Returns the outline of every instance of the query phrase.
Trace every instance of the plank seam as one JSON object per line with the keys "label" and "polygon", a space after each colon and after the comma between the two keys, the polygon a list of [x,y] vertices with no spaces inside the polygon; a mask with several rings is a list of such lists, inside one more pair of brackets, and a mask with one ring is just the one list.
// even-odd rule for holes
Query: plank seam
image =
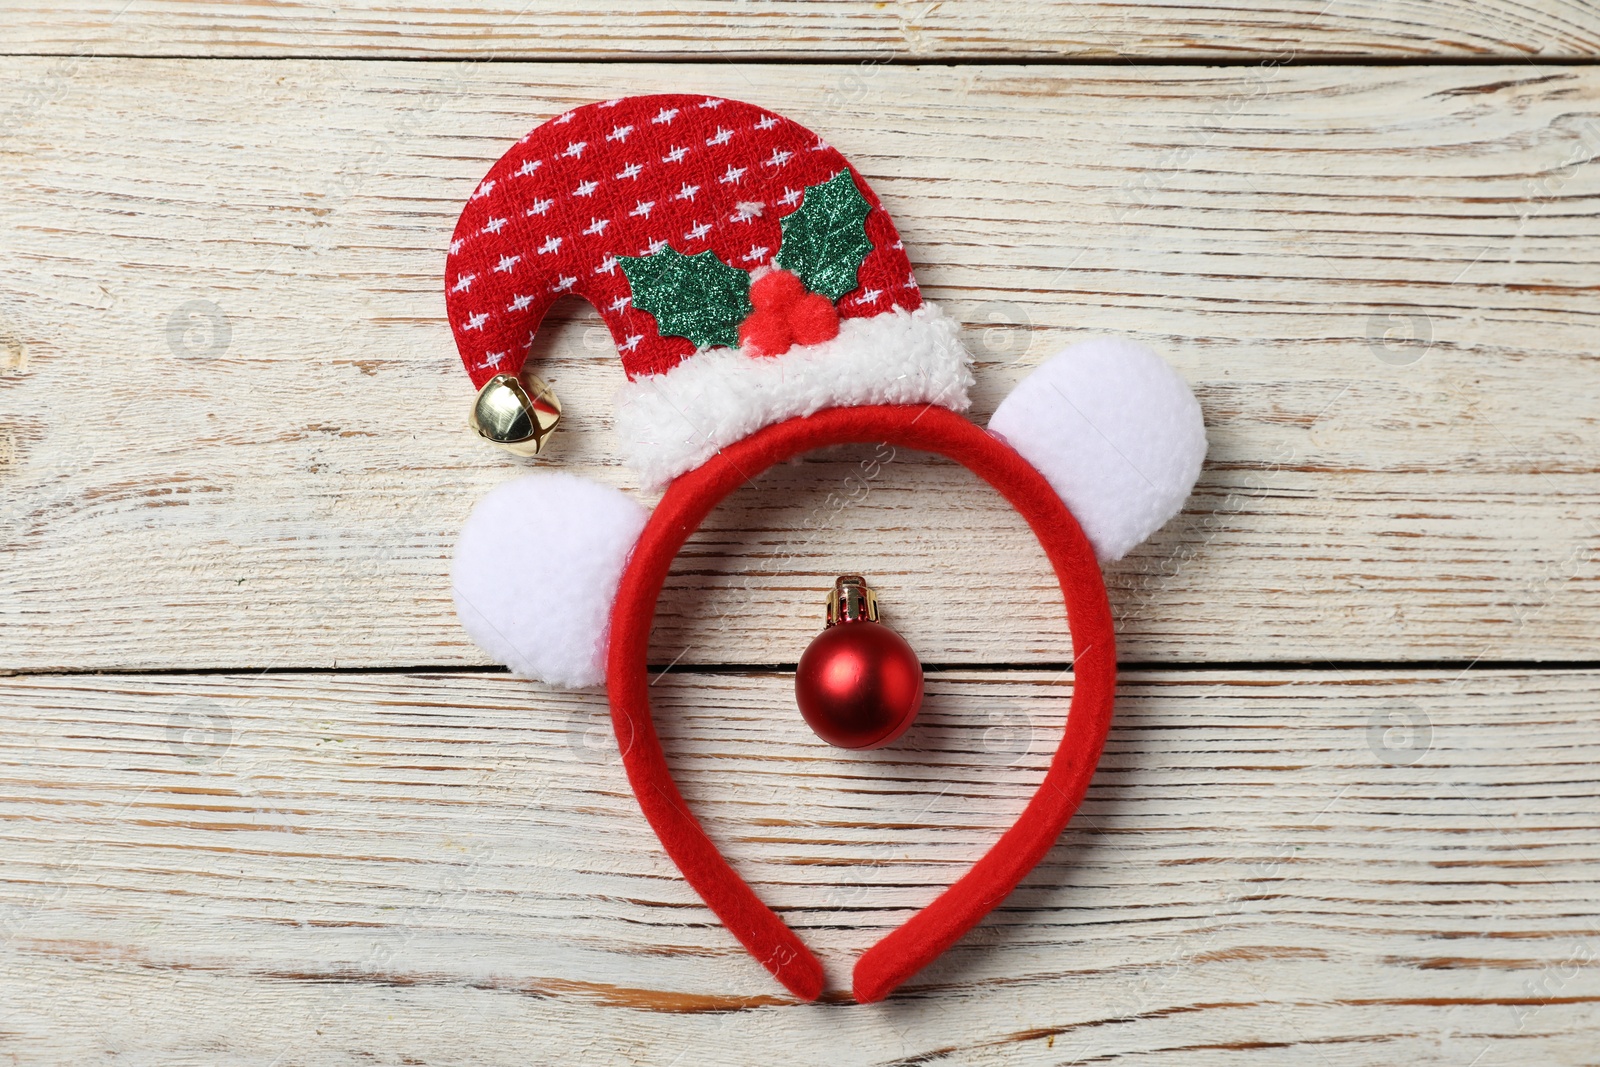
{"label": "plank seam", "polygon": [[6,58],[141,60],[164,62],[197,62],[325,61],[338,63],[497,64],[536,64],[558,66],[656,65],[721,67],[731,62],[747,65],[774,66],[854,66],[862,63],[903,68],[969,66],[1106,68],[1163,66],[1193,68],[1270,66],[1274,68],[1362,67],[1479,67],[1524,65],[1544,67],[1578,67],[1600,65],[1600,55],[1500,55],[1413,57],[1339,55],[1280,59],[1266,54],[1244,57],[1221,56],[1205,58],[1127,56],[1119,58],[1056,56],[1017,58],[1014,54],[965,56],[935,59],[906,55],[883,60],[867,53],[829,53],[814,57],[753,54],[722,56],[713,61],[678,55],[639,55],[599,57],[557,57],[535,54],[496,55],[479,57],[456,55],[418,56],[350,56],[292,52],[269,55],[224,55],[62,51],[0,52]]}
{"label": "plank seam", "polygon": [[[1285,662],[1250,660],[1184,661],[1132,661],[1119,663],[1118,672],[1265,672],[1290,674],[1334,671],[1385,672],[1438,672],[1485,673],[1499,671],[1531,671],[1555,673],[1600,672],[1600,660],[1437,660],[1405,661],[1337,660]],[[193,677],[251,674],[257,676],[302,675],[400,675],[423,673],[470,675],[510,675],[505,668],[493,665],[415,664],[398,666],[353,666],[349,667],[289,666],[260,669],[248,666],[188,668],[0,669],[0,677],[51,677],[136,676]],[[923,662],[925,673],[1065,673],[1072,667],[1069,661],[1009,662],[951,662]],[[758,675],[794,672],[795,662],[674,665],[654,662],[647,668],[655,674],[704,675],[731,674]]]}

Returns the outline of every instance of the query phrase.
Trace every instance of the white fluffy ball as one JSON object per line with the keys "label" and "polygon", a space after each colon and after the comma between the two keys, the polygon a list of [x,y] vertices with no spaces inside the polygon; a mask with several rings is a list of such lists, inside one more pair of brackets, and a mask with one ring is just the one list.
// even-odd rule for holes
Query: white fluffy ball
{"label": "white fluffy ball", "polygon": [[516,673],[566,687],[590,686],[603,682],[609,617],[624,565],[646,521],[647,510],[619,490],[566,473],[544,471],[501,484],[473,508],[458,542],[452,574],[454,600],[461,623],[478,647]]}
{"label": "white fluffy ball", "polygon": [[1022,381],[996,410],[988,425],[1042,473],[1072,511],[1103,562],[1118,559],[1157,530],[1181,509],[1199,474],[1207,447],[1201,409],[1183,378],[1151,349],[1128,341],[1108,338],[1083,341],[1057,354]]}

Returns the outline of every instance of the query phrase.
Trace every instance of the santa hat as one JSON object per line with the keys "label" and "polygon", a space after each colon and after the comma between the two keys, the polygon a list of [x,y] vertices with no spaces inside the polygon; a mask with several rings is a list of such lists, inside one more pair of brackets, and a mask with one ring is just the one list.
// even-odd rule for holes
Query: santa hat
{"label": "santa hat", "polygon": [[[751,104],[697,94],[629,97],[581,106],[544,123],[512,146],[471,193],[451,241],[445,281],[450,324],[483,408],[489,399],[536,408],[516,423],[534,444],[557,409],[522,368],[543,313],[563,294],[577,294],[593,304],[609,327],[628,379],[617,397],[617,427],[626,455],[646,487],[660,486],[766,426],[827,408],[926,403],[965,411],[972,378],[956,324],[921,295],[893,224],[869,185],[838,151],[799,124]],[[1198,475],[1206,444],[1199,408],[1183,379],[1149,349],[1126,341],[1106,339],[1079,343],[1037,369],[1000,405],[988,426],[1049,479],[1104,560],[1119,558],[1177,513]],[[633,496],[571,475],[542,471],[500,487],[476,507],[459,541],[453,580],[458,612],[468,632],[493,658],[528,676],[567,686],[601,682],[608,618],[623,566],[647,516]]]}
{"label": "santa hat", "polygon": [[874,192],[838,151],[799,124],[748,103],[713,97],[674,94],[622,98],[575,108],[535,129],[504,155],[470,195],[451,242],[446,279],[448,313],[466,368],[479,388],[498,375],[517,376],[538,323],[555,299],[573,293],[590,301],[610,330],[629,381],[617,398],[616,423],[628,459],[648,487],[657,487],[763,426],[825,408],[880,403],[932,403],[964,411],[971,378],[956,324],[922,298],[900,239]]}

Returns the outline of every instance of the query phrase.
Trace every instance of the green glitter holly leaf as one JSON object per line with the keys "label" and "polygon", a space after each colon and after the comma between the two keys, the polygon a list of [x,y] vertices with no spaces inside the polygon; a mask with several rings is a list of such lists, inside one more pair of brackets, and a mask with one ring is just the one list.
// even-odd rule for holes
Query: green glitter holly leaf
{"label": "green glitter holly leaf", "polygon": [[864,225],[871,208],[857,187],[850,171],[846,168],[829,181],[806,188],[800,207],[781,219],[782,246],[775,260],[778,266],[797,275],[810,291],[822,294],[835,301],[858,286],[858,268],[873,247]]}
{"label": "green glitter holly leaf", "polygon": [[738,347],[738,326],[753,311],[749,297],[750,277],[747,272],[725,265],[709,250],[690,256],[669,247],[642,257],[621,256],[615,257],[630,282],[633,306],[654,315],[660,335],[686,338],[698,347],[715,346]]}

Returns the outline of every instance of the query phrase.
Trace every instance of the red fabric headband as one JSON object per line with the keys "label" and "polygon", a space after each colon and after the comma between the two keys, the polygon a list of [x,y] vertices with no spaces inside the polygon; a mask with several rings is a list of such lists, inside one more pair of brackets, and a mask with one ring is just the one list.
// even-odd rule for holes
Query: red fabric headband
{"label": "red fabric headband", "polygon": [[1064,592],[1074,648],[1074,689],[1065,734],[1044,781],[1018,820],[963,878],[859,959],[852,984],[857,1001],[878,1001],[940,954],[1007,896],[1062,832],[1088,786],[1108,729],[1117,671],[1111,618],[1097,561],[1118,559],[1181,510],[1207,450],[1201,409],[1181,376],[1147,347],[1121,339],[1083,339],[1031,371],[1001,402],[984,430],[963,417],[974,378],[959,323],[922,294],[895,226],[861,173],[811,130],[759,106],[695,93],[595,101],[551,118],[510,147],[468,197],[446,256],[445,296],[458,351],[479,390],[470,421],[480,435],[521,455],[540,454],[561,411],[552,391],[522,367],[541,315],[566,293],[588,298],[610,329],[627,376],[613,404],[613,432],[642,488],[667,490],[652,514],[634,494],[569,473],[542,469],[499,486],[474,508],[458,544],[451,585],[462,626],[493,659],[528,677],[567,687],[607,683],[615,727],[634,794],[670,856],[728,929],[797,996],[814,1000],[825,986],[819,961],[731,868],[682,801],[651,722],[646,653],[660,586],[685,539],[726,494],[773,463],[828,444],[882,442],[939,453],[972,469],[1019,509],[1045,548]]}
{"label": "red fabric headband", "polygon": [[835,408],[770,426],[726,448],[703,465],[675,479],[646,524],[623,573],[612,615],[606,682],[619,746],[633,791],[664,848],[696,891],[758,961],[800,998],[814,1001],[825,988],[821,964],[795,933],[753,893],[706,834],[677,789],[654,728],[649,699],[647,647],[659,593],[672,561],[688,537],[725,496],[770,466],[815,449],[839,444],[885,442],[895,446],[937,453],[964,465],[1001,493],[1029,523],[1053,565],[1065,599],[1074,653],[1074,684],[1065,733],[1042,783],[1020,817],[968,872],[919,913],[868,950],[856,964],[852,989],[858,1003],[880,1001],[949,947],[994,908],[1047,853],[1081,802],[1102,750],[1110,721],[1117,675],[1113,623],[1095,553],[1069,510],[1043,476],[1003,441],[949,410],[917,404]]}

